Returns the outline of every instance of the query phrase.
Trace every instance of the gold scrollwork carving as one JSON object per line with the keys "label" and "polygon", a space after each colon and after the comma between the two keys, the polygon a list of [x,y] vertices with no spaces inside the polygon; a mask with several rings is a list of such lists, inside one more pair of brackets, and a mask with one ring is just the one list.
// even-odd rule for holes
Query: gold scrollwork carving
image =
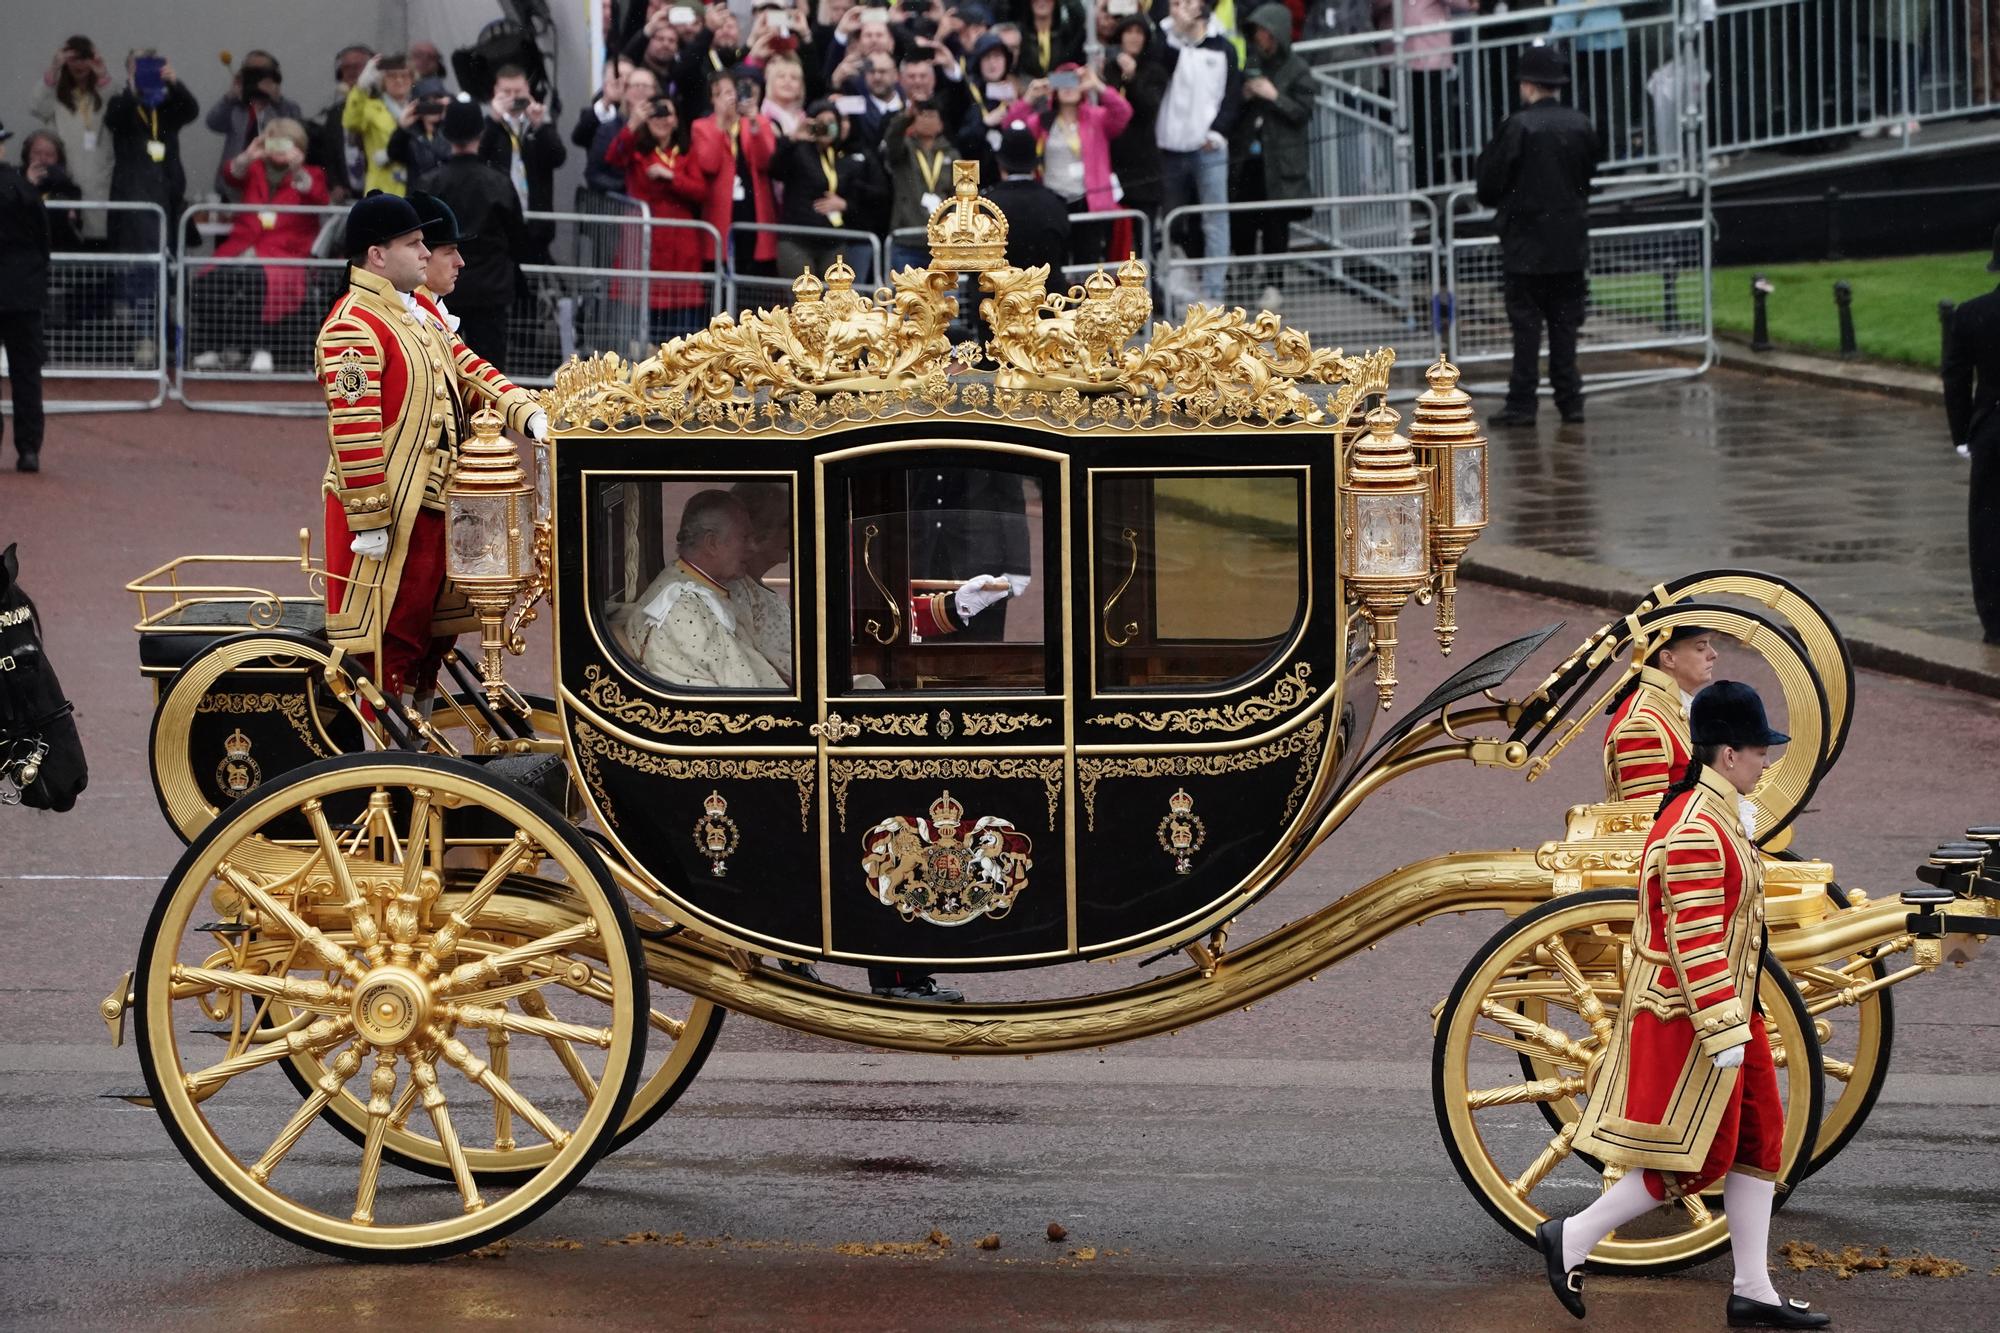
{"label": "gold scrollwork carving", "polygon": [[834,799],[839,830],[846,832],[848,786],[856,780],[969,781],[1000,779],[1038,779],[1044,784],[1049,830],[1054,832],[1063,783],[1064,761],[1059,757],[989,758],[866,758],[852,759],[835,757],[829,759],[829,789]]}
{"label": "gold scrollwork carving", "polygon": [[576,750],[586,783],[596,799],[599,812],[615,830],[619,823],[605,784],[600,762],[608,762],[646,774],[680,780],[789,780],[797,785],[802,833],[810,830],[810,811],[817,779],[816,764],[812,758],[708,758],[659,755],[623,744],[581,721],[575,725]]}
{"label": "gold scrollwork carving", "polygon": [[1013,734],[1045,724],[1047,719],[1036,713],[977,713],[965,712],[961,714],[964,733],[967,737],[993,736]]}
{"label": "gold scrollwork carving", "polygon": [[1158,732],[1171,729],[1183,734],[1196,734],[1206,731],[1236,731],[1276,719],[1310,699],[1318,688],[1308,682],[1312,665],[1302,661],[1297,663],[1264,694],[1225,706],[1157,712],[1121,712],[1090,720],[1096,724]]}
{"label": "gold scrollwork carving", "polygon": [[862,730],[881,735],[918,737],[927,735],[929,722],[928,714],[912,713],[874,716],[858,716],[854,720]]}
{"label": "gold scrollwork carving", "polygon": [[219,713],[227,715],[241,715],[279,713],[289,722],[307,748],[320,757],[330,757],[330,752],[323,747],[312,727],[307,696],[303,693],[248,692],[244,693],[212,693],[203,696],[196,705],[196,713]]}
{"label": "gold scrollwork carving", "polygon": [[720,713],[661,706],[648,701],[629,699],[614,678],[597,665],[586,667],[584,698],[607,715],[649,730],[680,732],[695,736],[706,736],[721,733],[740,734],[802,725],[798,719],[769,713]]}
{"label": "gold scrollwork carving", "polygon": [[1078,787],[1086,815],[1086,830],[1094,831],[1094,801],[1099,781],[1111,778],[1212,776],[1250,771],[1288,757],[1298,756],[1297,773],[1280,818],[1289,820],[1317,769],[1324,735],[1324,719],[1316,716],[1303,726],[1275,740],[1243,751],[1198,754],[1083,757],[1078,760]]}

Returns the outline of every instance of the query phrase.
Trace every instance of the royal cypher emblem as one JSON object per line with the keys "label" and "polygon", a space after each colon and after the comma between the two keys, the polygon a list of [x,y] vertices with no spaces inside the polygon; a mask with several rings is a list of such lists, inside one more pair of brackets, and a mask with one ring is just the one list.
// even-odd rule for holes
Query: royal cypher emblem
{"label": "royal cypher emblem", "polygon": [[262,781],[261,767],[251,755],[252,743],[239,727],[224,741],[225,754],[216,771],[216,783],[221,795],[230,800],[238,799]]}
{"label": "royal cypher emblem", "polygon": [[738,826],[727,814],[727,800],[713,790],[704,803],[704,814],[694,827],[693,835],[698,851],[711,860],[711,874],[720,879],[727,874],[727,858],[736,850],[739,840]]}
{"label": "royal cypher emblem", "polygon": [[349,348],[337,358],[333,381],[333,390],[350,406],[358,402],[367,392],[367,378],[364,358],[357,348]]}
{"label": "royal cypher emblem", "polygon": [[1193,813],[1193,798],[1183,787],[1169,797],[1169,812],[1160,822],[1157,832],[1159,845],[1174,858],[1177,874],[1190,874],[1192,855],[1205,843],[1205,825],[1200,816]]}
{"label": "royal cypher emblem", "polygon": [[877,900],[898,910],[906,921],[920,919],[938,925],[957,926],[982,916],[1004,917],[1027,884],[1027,873],[1032,867],[1032,841],[1007,820],[986,815],[966,827],[963,807],[946,791],[929,807],[929,819],[897,815],[878,823],[864,835],[862,867]]}

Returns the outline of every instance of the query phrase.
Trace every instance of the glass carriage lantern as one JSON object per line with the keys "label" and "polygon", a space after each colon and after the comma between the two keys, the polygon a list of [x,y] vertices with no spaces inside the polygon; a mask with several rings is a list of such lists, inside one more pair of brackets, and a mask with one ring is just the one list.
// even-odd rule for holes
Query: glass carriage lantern
{"label": "glass carriage lantern", "polygon": [[504,624],[509,609],[534,571],[531,541],[536,499],[533,484],[522,468],[515,445],[501,436],[504,420],[488,406],[471,417],[473,437],[463,445],[457,471],[447,491],[448,527],[446,569],[448,578],[461,589],[480,618],[483,656],[481,670],[488,698],[498,706],[507,695],[500,655],[510,639]]}
{"label": "glass carriage lantern", "polygon": [[1460,371],[1441,358],[1425,372],[1430,387],[1417,397],[1409,439],[1430,471],[1430,531],[1437,596],[1436,632],[1442,654],[1450,655],[1457,630],[1455,618],[1456,573],[1465,551],[1485,527],[1489,517],[1488,443],[1473,418],[1470,394],[1457,387]]}
{"label": "glass carriage lantern", "polygon": [[1342,569],[1348,599],[1359,603],[1370,623],[1376,651],[1376,685],[1381,708],[1390,708],[1397,683],[1395,657],[1398,615],[1410,596],[1428,585],[1431,575],[1429,469],[1419,464],[1408,440],[1395,433],[1400,415],[1384,401],[1365,417],[1366,432],[1351,447],[1340,478],[1339,497],[1342,540]]}

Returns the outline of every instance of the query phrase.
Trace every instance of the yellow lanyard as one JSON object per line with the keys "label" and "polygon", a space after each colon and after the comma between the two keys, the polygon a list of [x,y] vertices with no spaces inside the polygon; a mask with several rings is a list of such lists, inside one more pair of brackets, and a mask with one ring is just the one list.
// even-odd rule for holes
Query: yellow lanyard
{"label": "yellow lanyard", "polygon": [[[830,148],[822,148],[820,156],[822,169],[826,180],[828,193],[837,195],[839,191],[834,151]],[[825,215],[830,226],[839,227],[844,225],[843,216],[839,211]]]}
{"label": "yellow lanyard", "polygon": [[736,158],[740,151],[740,130],[741,126],[740,121],[732,125],[727,132],[729,150],[732,160]]}
{"label": "yellow lanyard", "polygon": [[148,117],[150,132],[150,138],[154,141],[160,141],[159,124],[157,110],[149,109],[146,113]]}
{"label": "yellow lanyard", "polygon": [[671,172],[675,166],[678,156],[678,150],[663,151],[656,147],[653,152],[654,158]]}
{"label": "yellow lanyard", "polygon": [[945,156],[943,149],[937,149],[927,162],[921,150],[914,151],[914,155],[922,175],[926,190],[932,193],[936,192]]}
{"label": "yellow lanyard", "polygon": [[1038,46],[1042,68],[1046,72],[1049,68],[1051,60],[1051,53],[1052,31],[1038,31],[1037,36]]}

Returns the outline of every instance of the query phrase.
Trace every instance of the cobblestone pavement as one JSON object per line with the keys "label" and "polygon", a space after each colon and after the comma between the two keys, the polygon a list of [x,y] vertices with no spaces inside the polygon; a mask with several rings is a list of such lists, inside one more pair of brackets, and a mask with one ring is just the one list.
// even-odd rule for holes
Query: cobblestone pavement
{"label": "cobblestone pavement", "polygon": [[[1804,586],[1839,621],[1857,616],[1978,644],[1982,634],[1971,603],[1967,548],[1967,464],[1950,449],[1942,411],[1876,395],[1799,385],[1723,369],[1704,376],[1590,399],[1587,425],[1565,426],[1547,409],[1534,429],[1491,428],[1493,521],[1483,540],[1638,573],[1640,583],[1706,566],[1747,566],[1789,577]],[[1483,398],[1476,406],[1483,418],[1498,410],[1498,401]]]}

